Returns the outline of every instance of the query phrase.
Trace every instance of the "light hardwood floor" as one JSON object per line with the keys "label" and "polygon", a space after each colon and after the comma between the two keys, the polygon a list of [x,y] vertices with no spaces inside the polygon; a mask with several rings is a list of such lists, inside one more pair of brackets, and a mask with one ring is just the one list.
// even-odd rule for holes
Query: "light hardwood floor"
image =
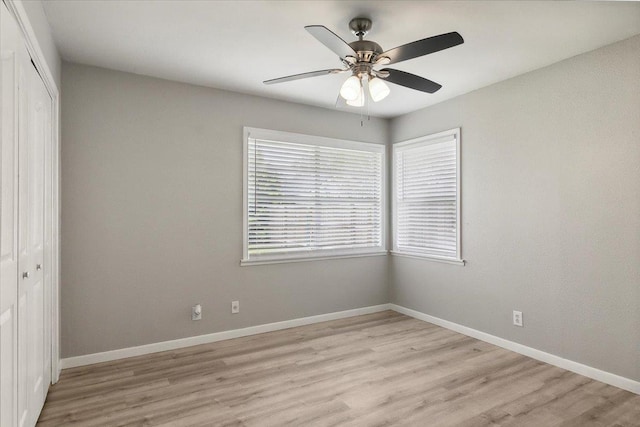
{"label": "light hardwood floor", "polygon": [[175,426],[372,426],[395,425],[422,426],[640,426],[640,396],[543,363],[454,332],[390,311],[295,328],[248,337],[88,366],[64,370],[59,383],[51,388],[38,426],[135,426],[152,425]]}

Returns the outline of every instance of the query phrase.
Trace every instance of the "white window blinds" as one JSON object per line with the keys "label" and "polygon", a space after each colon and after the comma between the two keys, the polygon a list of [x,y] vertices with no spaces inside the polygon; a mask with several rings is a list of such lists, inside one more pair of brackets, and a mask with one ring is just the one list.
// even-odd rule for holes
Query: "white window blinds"
{"label": "white window blinds", "polygon": [[247,132],[246,161],[247,166],[246,187],[246,225],[245,260],[281,259],[352,254],[383,250],[383,182],[384,146],[326,139],[271,131],[254,130]]}
{"label": "white window blinds", "polygon": [[394,248],[394,252],[460,261],[459,208],[459,128],[435,135],[394,145]]}

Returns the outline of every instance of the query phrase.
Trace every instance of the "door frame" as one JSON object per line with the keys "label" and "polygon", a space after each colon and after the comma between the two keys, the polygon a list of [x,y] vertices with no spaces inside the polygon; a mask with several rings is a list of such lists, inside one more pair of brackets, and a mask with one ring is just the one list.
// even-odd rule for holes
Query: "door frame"
{"label": "door frame", "polygon": [[40,75],[51,98],[52,126],[51,145],[52,160],[51,169],[52,201],[51,205],[52,213],[52,262],[51,311],[51,365],[52,369],[51,377],[54,384],[58,381],[61,368],[60,362],[60,218],[60,93],[58,86],[48,65],[22,2],[18,0],[3,0],[9,11],[14,17],[24,38],[27,49]]}

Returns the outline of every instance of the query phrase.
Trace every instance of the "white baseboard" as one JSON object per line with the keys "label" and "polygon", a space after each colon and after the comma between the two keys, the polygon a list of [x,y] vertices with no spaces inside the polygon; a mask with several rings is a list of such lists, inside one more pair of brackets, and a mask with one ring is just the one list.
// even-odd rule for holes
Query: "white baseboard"
{"label": "white baseboard", "polygon": [[61,359],[59,366],[64,369],[170,350],[258,334],[333,320],[378,312],[390,309],[414,318],[434,324],[454,331],[498,346],[535,359],[620,388],[640,395],[640,382],[595,368],[552,354],[442,319],[414,310],[394,304],[382,304],[349,310],[306,317],[203,335],[115,350]]}
{"label": "white baseboard", "polygon": [[327,321],[351,317],[383,311],[391,309],[389,304],[378,305],[294,319],[290,320],[260,325],[239,329],[225,331],[144,345],[61,359],[60,363],[61,369],[76,367],[148,354],[225,340],[296,327]]}
{"label": "white baseboard", "polygon": [[394,304],[389,304],[390,308],[395,311],[417,319],[431,323],[506,349],[567,370],[640,395],[640,382],[595,368],[552,354],[508,340],[436,317],[408,308]]}

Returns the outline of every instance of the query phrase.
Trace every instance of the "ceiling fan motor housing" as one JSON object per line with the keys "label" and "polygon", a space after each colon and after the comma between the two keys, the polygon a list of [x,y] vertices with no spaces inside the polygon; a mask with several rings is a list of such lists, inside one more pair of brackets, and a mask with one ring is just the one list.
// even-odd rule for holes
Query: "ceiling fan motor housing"
{"label": "ceiling fan motor housing", "polygon": [[357,52],[358,58],[358,62],[373,62],[377,56],[383,52],[381,46],[375,42],[367,40],[359,40],[349,43],[353,50]]}
{"label": "ceiling fan motor housing", "polygon": [[369,18],[357,17],[350,21],[349,26],[353,34],[357,36],[358,40],[347,44],[357,53],[357,62],[360,63],[364,62],[368,63],[372,63],[376,58],[383,51],[380,45],[372,41],[362,39],[369,32],[372,26],[372,22]]}

